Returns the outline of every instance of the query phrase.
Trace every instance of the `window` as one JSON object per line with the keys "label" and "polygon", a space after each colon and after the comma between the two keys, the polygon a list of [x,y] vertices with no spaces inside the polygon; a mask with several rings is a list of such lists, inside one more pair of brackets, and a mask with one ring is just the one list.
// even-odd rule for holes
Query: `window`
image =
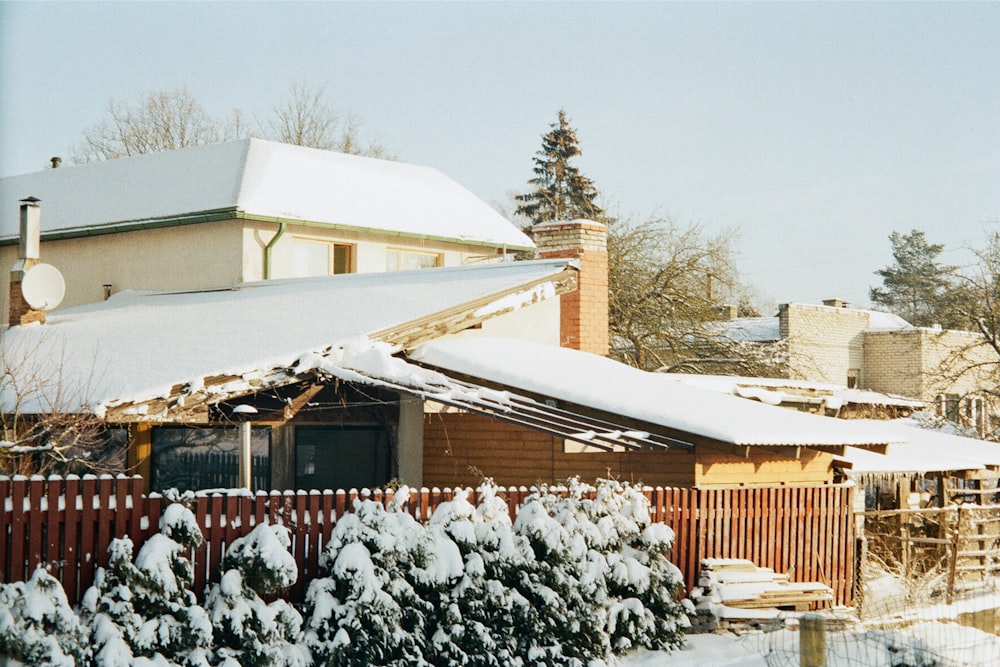
{"label": "window", "polygon": [[953,422],[958,423],[960,415],[959,412],[960,396],[957,394],[942,394],[938,396],[938,414]]}
{"label": "window", "polygon": [[372,488],[384,486],[391,477],[391,462],[385,430],[377,426],[300,426],[295,428],[295,486],[299,489],[329,489]]}
{"label": "window", "polygon": [[289,244],[289,265],[287,273],[287,277],[307,277],[351,273],[353,266],[353,247],[349,245],[301,238],[294,238]]}
{"label": "window", "polygon": [[850,389],[858,388],[859,383],[860,371],[859,369],[849,369],[847,375],[847,382],[846,386]]}
{"label": "window", "polygon": [[[239,485],[239,467],[238,460],[239,436],[237,427],[194,428],[188,427],[155,427],[152,432],[151,489],[157,491],[176,488],[182,491],[217,488],[233,488]],[[270,489],[270,427],[254,427],[251,432],[252,472],[252,486],[254,491]]]}
{"label": "window", "polygon": [[408,270],[438,267],[442,265],[442,258],[441,254],[437,253],[414,251],[397,249],[388,249],[386,256],[386,271]]}

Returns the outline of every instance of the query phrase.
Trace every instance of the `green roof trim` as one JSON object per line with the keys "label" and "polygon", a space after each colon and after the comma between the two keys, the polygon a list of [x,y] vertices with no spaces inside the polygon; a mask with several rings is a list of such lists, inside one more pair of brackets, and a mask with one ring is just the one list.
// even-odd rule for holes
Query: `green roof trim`
{"label": "green roof trim", "polygon": [[[504,245],[491,242],[389,230],[370,227],[280,217],[255,215],[244,211],[236,207],[231,207],[200,212],[194,212],[175,216],[109,223],[92,226],[65,228],[41,233],[42,241],[69,239],[148,229],[153,229],[238,219],[279,224],[290,224],[334,230],[341,230],[402,238],[427,240],[493,248],[498,248]],[[17,236],[0,237],[0,246],[17,245],[19,241]],[[532,246],[514,245],[506,245],[507,249],[513,251],[533,250]]]}
{"label": "green roof trim", "polygon": [[[211,222],[217,222],[235,219],[238,215],[238,209],[232,207],[166,217],[108,223],[92,226],[65,228],[41,232],[41,241],[77,238],[148,229],[163,228]],[[17,245],[19,241],[18,236],[0,238],[0,246],[9,245]]]}
{"label": "green roof trim", "polygon": [[[279,224],[290,224],[336,230],[357,232],[402,238],[421,239],[493,248],[497,248],[506,245],[492,242],[399,231],[354,225],[314,221],[292,218],[256,215],[242,211],[237,211],[236,218]],[[507,244],[506,248],[513,251],[520,251],[533,250],[533,246],[511,245]]]}

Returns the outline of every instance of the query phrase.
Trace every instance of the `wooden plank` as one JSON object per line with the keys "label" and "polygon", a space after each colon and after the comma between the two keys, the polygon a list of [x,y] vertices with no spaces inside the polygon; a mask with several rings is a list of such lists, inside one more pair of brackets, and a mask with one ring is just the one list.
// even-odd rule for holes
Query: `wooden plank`
{"label": "wooden plank", "polygon": [[23,478],[16,478],[12,481],[11,494],[11,516],[10,561],[8,578],[4,581],[26,581],[27,537],[28,514],[25,506],[28,489],[27,480]]}
{"label": "wooden plank", "polygon": [[31,576],[37,566],[44,562],[43,540],[44,536],[44,523],[42,509],[44,495],[44,479],[36,476],[29,479],[28,492],[30,512],[26,526],[28,536],[27,571],[27,576]]}
{"label": "wooden plank", "polygon": [[[96,556],[96,538],[95,534],[97,523],[97,511],[95,505],[99,500],[97,493],[97,479],[91,475],[85,475],[82,481],[81,492],[82,515],[80,555],[80,576],[81,582],[90,582],[94,581],[94,568]],[[81,588],[85,588],[85,584],[81,583]]]}
{"label": "wooden plank", "polygon": [[[293,554],[297,563],[306,563],[306,558],[307,529],[306,520],[307,504],[308,496],[301,491],[296,494],[295,501],[295,518],[293,526]],[[300,577],[293,586],[293,594],[296,599],[302,599],[305,588],[305,577]]]}
{"label": "wooden plank", "polygon": [[64,539],[64,512],[61,507],[63,494],[63,479],[59,477],[50,477],[46,486],[47,510],[45,521],[46,536],[45,543],[46,547],[45,560],[51,574],[62,582],[65,563],[63,555]]}
{"label": "wooden plank", "polygon": [[734,508],[733,507],[735,492],[733,489],[726,489],[720,495],[722,499],[722,529],[721,533],[722,545],[722,553],[727,557],[733,557],[734,555],[732,548],[733,542],[733,537],[731,529]]}
{"label": "wooden plank", "polygon": [[206,535],[207,551],[207,567],[202,571],[203,581],[203,586],[207,584],[213,574],[218,571],[221,561],[226,528],[224,524],[224,495],[214,494],[208,498],[209,503],[208,516],[209,527]]}
{"label": "wooden plank", "polygon": [[305,569],[305,577],[300,574],[300,578],[309,581],[318,576],[318,571],[320,535],[320,524],[322,512],[322,501],[323,497],[318,491],[311,491],[307,497],[306,518],[306,523],[308,542],[306,546],[306,557],[300,567]]}
{"label": "wooden plank", "polygon": [[194,512],[197,524],[202,529],[203,543],[193,551],[192,562],[194,573],[194,590],[203,591],[208,580],[208,558],[211,547],[210,543],[212,535],[210,525],[211,520],[210,515],[211,496],[200,496],[195,499]]}
{"label": "wooden plank", "polygon": [[95,537],[95,559],[97,567],[106,567],[108,563],[110,542],[113,538],[115,513],[113,505],[114,479],[109,475],[103,475],[97,481],[99,502],[98,515],[98,526]]}
{"label": "wooden plank", "polygon": [[[71,605],[78,603],[81,591],[81,583],[79,579],[80,571],[79,531],[82,515],[78,506],[79,478],[74,475],[68,477],[65,481],[64,497],[65,509],[64,547],[63,556],[65,560],[63,583],[67,598]],[[0,531],[1,535],[7,531]]]}

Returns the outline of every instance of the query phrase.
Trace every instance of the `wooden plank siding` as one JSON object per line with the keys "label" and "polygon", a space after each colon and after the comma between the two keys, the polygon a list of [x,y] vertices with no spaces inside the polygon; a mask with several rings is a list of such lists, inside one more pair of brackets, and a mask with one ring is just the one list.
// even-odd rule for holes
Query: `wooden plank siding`
{"label": "wooden plank siding", "polygon": [[[836,604],[850,604],[854,575],[855,541],[851,486],[826,485],[813,487],[707,488],[645,487],[653,521],[668,524],[676,535],[670,559],[678,566],[688,589],[696,585],[700,560],[711,557],[748,558],[760,566],[791,573],[792,581],[820,581],[834,588]],[[94,579],[96,568],[107,566],[108,548],[113,538],[129,535],[137,551],[158,528],[166,500],[158,495],[144,496],[142,477],[0,479],[0,582],[25,581],[40,563],[62,582],[70,602],[76,604]],[[195,497],[192,509],[206,542],[191,554],[195,575],[195,590],[201,595],[209,583],[219,579],[218,567],[228,546],[262,522],[287,525],[301,576],[287,598],[301,602],[309,581],[319,575],[319,557],[336,521],[352,508],[359,492],[329,491],[213,494]],[[438,505],[455,497],[452,489],[424,488],[410,496],[405,509],[420,521],[426,521]],[[500,488],[513,518],[531,490],[525,486]],[[361,494],[383,503],[391,501],[394,491],[378,489]],[[472,491],[469,501],[476,502],[478,495]]]}
{"label": "wooden plank siding", "polygon": [[566,452],[561,438],[475,414],[444,411],[426,414],[424,428],[424,484],[432,486],[471,486],[488,477],[501,486],[559,483],[575,475],[588,482],[600,478],[611,478],[632,483],[660,486],[764,486],[784,484],[817,485],[833,482],[832,454],[802,448],[796,458],[785,453],[786,448],[750,447],[744,456],[717,444],[694,437],[695,450],[691,452],[676,449],[652,451],[592,452],[580,453]]}

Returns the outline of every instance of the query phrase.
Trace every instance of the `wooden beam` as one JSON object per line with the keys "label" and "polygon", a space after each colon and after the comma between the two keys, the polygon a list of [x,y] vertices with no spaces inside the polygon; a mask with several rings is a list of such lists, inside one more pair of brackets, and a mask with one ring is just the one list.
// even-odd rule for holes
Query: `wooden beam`
{"label": "wooden beam", "polygon": [[285,406],[283,413],[283,419],[286,421],[290,420],[320,392],[324,389],[325,385],[316,383],[309,386]]}
{"label": "wooden beam", "polygon": [[447,334],[455,333],[477,326],[484,321],[514,310],[523,304],[503,306],[513,296],[522,295],[533,302],[544,300],[548,295],[542,296],[537,288],[550,284],[553,288],[552,297],[577,290],[579,269],[568,265],[563,271],[507,290],[408,322],[401,326],[384,329],[369,334],[369,338],[391,344],[405,350],[413,349],[424,343]]}

